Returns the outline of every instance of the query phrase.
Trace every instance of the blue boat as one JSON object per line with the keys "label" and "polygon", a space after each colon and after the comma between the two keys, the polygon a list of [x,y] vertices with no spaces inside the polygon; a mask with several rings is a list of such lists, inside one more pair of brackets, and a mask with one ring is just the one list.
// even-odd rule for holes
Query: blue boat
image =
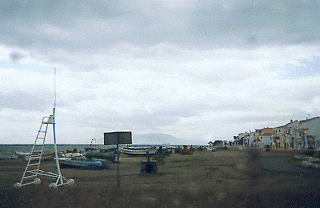
{"label": "blue boat", "polygon": [[111,167],[102,160],[92,159],[81,159],[63,158],[59,158],[59,161],[60,167],[64,168],[68,168],[87,169],[114,169]]}

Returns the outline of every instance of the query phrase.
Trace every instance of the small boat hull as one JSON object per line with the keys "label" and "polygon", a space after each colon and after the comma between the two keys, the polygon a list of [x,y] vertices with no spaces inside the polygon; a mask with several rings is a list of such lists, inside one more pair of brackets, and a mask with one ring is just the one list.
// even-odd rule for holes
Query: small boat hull
{"label": "small boat hull", "polygon": [[315,158],[309,157],[309,159],[307,160],[303,160],[301,163],[301,165],[305,167],[319,169],[320,167],[320,160],[319,158]]}
{"label": "small boat hull", "polygon": [[142,156],[147,154],[148,151],[149,153],[149,155],[153,155],[155,154],[157,150],[155,149],[139,149],[129,148],[131,149],[124,148],[123,150],[122,148],[122,153],[128,155],[134,155],[138,156],[141,155],[139,156],[143,155]]}
{"label": "small boat hull", "polygon": [[76,157],[81,158],[83,157],[83,154],[79,153],[63,153],[62,152],[61,157],[66,158],[78,158]]}
{"label": "small boat hull", "polygon": [[60,167],[64,168],[68,168],[85,169],[113,169],[103,161],[101,160],[83,159],[77,159],[63,158],[59,158],[59,161]]}
{"label": "small boat hull", "polygon": [[[54,159],[54,153],[45,153],[47,154],[43,154],[41,157],[41,161],[53,161]],[[24,157],[25,161],[28,161],[30,157],[30,155]],[[33,160],[32,157],[31,160]],[[35,156],[37,155],[32,155]],[[38,159],[33,159],[36,160]]]}
{"label": "small boat hull", "polygon": [[0,154],[0,160],[11,159],[17,159],[18,157],[18,156],[11,154]]}
{"label": "small boat hull", "polygon": [[23,157],[23,158],[27,156],[30,156],[31,153],[29,152],[21,152],[17,151],[16,150],[15,155],[19,157]]}
{"label": "small boat hull", "polygon": [[93,158],[103,159],[108,160],[112,162],[117,162],[117,155],[112,153],[87,153],[86,152],[85,157],[90,159]]}

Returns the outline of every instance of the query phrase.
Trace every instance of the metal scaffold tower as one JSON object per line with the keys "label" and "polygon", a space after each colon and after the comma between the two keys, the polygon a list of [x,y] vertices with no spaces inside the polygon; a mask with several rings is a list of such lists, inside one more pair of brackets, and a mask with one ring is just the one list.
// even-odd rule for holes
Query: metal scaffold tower
{"label": "metal scaffold tower", "polygon": [[[48,117],[48,116],[42,118],[41,124],[36,138],[29,157],[24,173],[22,175],[20,182],[14,184],[14,188],[18,188],[32,184],[36,184],[36,185],[41,183],[39,176],[51,177],[51,178],[55,179],[55,183],[50,183],[49,187],[55,188],[59,186],[66,185],[72,185],[74,182],[73,178],[68,180],[63,177],[60,170],[59,160],[57,148],[55,129],[55,110],[56,102],[55,89],[54,92],[54,103],[53,114]],[[49,172],[44,171],[40,169],[41,159],[43,157],[44,149],[45,142],[49,125],[52,125],[53,129],[54,151],[54,157],[57,173]],[[40,146],[40,151],[35,149],[36,146]],[[56,70],[55,73],[56,75]]]}

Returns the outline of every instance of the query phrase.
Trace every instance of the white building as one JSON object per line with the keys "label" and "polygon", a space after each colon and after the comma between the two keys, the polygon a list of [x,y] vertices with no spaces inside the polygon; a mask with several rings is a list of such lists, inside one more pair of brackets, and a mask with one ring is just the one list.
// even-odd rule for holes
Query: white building
{"label": "white building", "polygon": [[314,118],[308,119],[300,121],[296,120],[296,121],[291,120],[290,123],[286,124],[286,125],[273,128],[269,128],[259,129],[254,132],[246,133],[242,133],[237,136],[241,144],[242,145],[248,147],[265,148],[267,145],[273,148],[290,149],[297,149],[320,148],[320,117],[316,117]]}
{"label": "white building", "polygon": [[320,117],[317,117],[313,118],[300,121],[291,121],[291,122],[287,124],[287,131],[285,135],[285,142],[289,143],[291,149],[302,149],[315,148],[319,148],[320,144]]}

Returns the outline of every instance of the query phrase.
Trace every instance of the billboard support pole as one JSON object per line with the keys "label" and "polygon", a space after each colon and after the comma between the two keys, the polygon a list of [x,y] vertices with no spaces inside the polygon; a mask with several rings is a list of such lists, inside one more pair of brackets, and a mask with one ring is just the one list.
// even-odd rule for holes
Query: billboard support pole
{"label": "billboard support pole", "polygon": [[130,132],[111,132],[107,133],[104,133],[104,145],[117,145],[117,182],[117,187],[120,187],[120,155],[119,144],[132,144],[132,133]]}
{"label": "billboard support pole", "polygon": [[117,186],[120,187],[120,171],[119,167],[120,163],[119,158],[120,157],[119,152],[119,143],[120,137],[119,139],[120,135],[118,133],[117,144],[117,180],[118,182]]}

